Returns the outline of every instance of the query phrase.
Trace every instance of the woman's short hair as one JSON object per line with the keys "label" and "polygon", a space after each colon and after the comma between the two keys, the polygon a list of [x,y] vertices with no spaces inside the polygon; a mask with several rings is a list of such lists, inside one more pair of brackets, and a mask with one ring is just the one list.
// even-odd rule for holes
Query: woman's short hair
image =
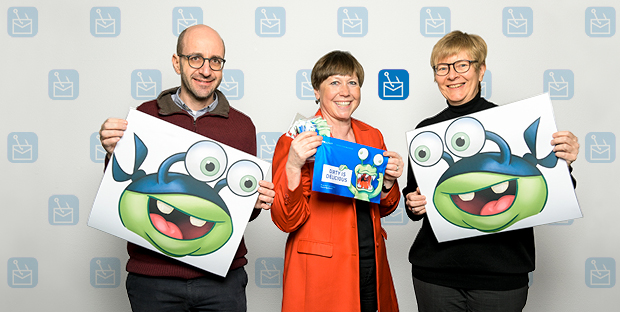
{"label": "woman's short hair", "polygon": [[456,30],[444,36],[437,42],[433,48],[430,61],[433,68],[438,64],[440,60],[450,57],[464,51],[466,52],[471,59],[477,61],[477,63],[473,63],[474,69],[479,70],[481,65],[486,65],[487,47],[486,43],[480,36],[473,34],[469,34]]}
{"label": "woman's short hair", "polygon": [[326,54],[317,61],[311,73],[311,79],[312,87],[316,90],[318,90],[321,83],[331,76],[336,75],[345,75],[352,76],[356,75],[358,79],[360,88],[363,84],[364,78],[364,71],[362,66],[350,52],[336,50]]}

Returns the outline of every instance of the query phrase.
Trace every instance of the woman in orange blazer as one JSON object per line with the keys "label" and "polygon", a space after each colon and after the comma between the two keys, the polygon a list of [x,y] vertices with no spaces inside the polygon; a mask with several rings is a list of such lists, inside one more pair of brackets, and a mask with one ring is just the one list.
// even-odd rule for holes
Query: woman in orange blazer
{"label": "woman in orange blazer", "polygon": [[[396,209],[401,195],[396,179],[402,175],[403,160],[396,152],[383,152],[389,159],[385,173],[380,205],[345,197],[311,191],[313,163],[307,161],[322,143],[322,137],[311,131],[306,131],[293,138],[283,135],[279,140],[275,149],[272,168],[276,194],[271,210],[274,223],[284,232],[290,233],[286,244],[283,280],[283,296],[282,311],[336,311],[341,312],[352,311],[399,311],[387,257],[385,244],[386,232],[382,229],[380,219]],[[364,75],[363,68],[349,52],[334,51],[325,55],[315,64],[311,76],[312,87],[320,107],[316,115],[322,117],[330,127],[332,137],[386,150],[382,135],[377,129],[350,117],[359,105]]]}

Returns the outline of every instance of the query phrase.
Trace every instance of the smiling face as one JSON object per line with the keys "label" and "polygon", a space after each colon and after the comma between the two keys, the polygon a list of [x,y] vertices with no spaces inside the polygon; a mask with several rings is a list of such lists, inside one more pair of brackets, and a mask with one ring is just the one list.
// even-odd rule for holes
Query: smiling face
{"label": "smiling face", "polygon": [[320,100],[320,108],[324,119],[328,121],[328,124],[332,124],[337,121],[349,121],[353,113],[357,108],[361,100],[361,90],[357,75],[352,76],[344,75],[334,75],[330,76],[321,83],[318,90],[314,90],[316,98]]}
{"label": "smiling face", "polygon": [[[447,100],[450,105],[456,106],[464,104],[472,100],[479,91],[478,84],[482,81],[486,69],[486,65],[482,64],[477,71],[473,63],[467,73],[457,73],[451,65],[450,70],[446,76],[440,76],[434,75],[439,89],[442,94]],[[445,63],[450,64],[460,60],[472,60],[467,53],[462,51],[457,54],[440,60],[438,63]]]}

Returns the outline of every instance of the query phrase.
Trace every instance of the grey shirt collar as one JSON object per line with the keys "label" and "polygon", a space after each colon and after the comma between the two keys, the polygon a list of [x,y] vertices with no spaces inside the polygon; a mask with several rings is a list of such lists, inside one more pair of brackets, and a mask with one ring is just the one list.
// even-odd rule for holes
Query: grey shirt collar
{"label": "grey shirt collar", "polygon": [[181,88],[178,88],[176,92],[171,96],[174,103],[182,109],[190,114],[194,119],[195,120],[199,117],[205,114],[214,110],[217,106],[219,101],[218,100],[217,94],[215,92],[213,93],[214,99],[213,103],[206,107],[200,110],[196,111],[191,110],[180,98],[180,96],[179,96]]}

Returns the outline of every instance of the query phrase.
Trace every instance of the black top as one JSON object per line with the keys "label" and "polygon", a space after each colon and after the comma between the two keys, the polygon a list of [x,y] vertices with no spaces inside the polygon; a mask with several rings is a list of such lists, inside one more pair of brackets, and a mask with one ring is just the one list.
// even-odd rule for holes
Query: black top
{"label": "black top", "polygon": [[373,224],[370,212],[370,206],[368,202],[360,200],[356,200],[357,224],[358,233],[359,253],[360,260],[367,260],[375,258],[374,237]]}
{"label": "black top", "polygon": [[[409,260],[412,265],[412,273],[414,277],[425,282],[456,288],[484,290],[509,290],[523,287],[528,284],[528,272],[535,270],[535,247],[533,229],[528,228],[486,235],[439,243],[432,230],[426,214],[418,216],[406,209],[409,218],[415,221],[423,219],[423,224],[410,250]],[[430,125],[498,106],[487,101],[478,94],[473,100],[462,105],[448,107],[435,116],[422,121],[416,128]],[[417,184],[409,162],[407,185],[403,191],[403,196],[416,190]],[[432,194],[422,194],[427,196],[427,201],[432,198]]]}

